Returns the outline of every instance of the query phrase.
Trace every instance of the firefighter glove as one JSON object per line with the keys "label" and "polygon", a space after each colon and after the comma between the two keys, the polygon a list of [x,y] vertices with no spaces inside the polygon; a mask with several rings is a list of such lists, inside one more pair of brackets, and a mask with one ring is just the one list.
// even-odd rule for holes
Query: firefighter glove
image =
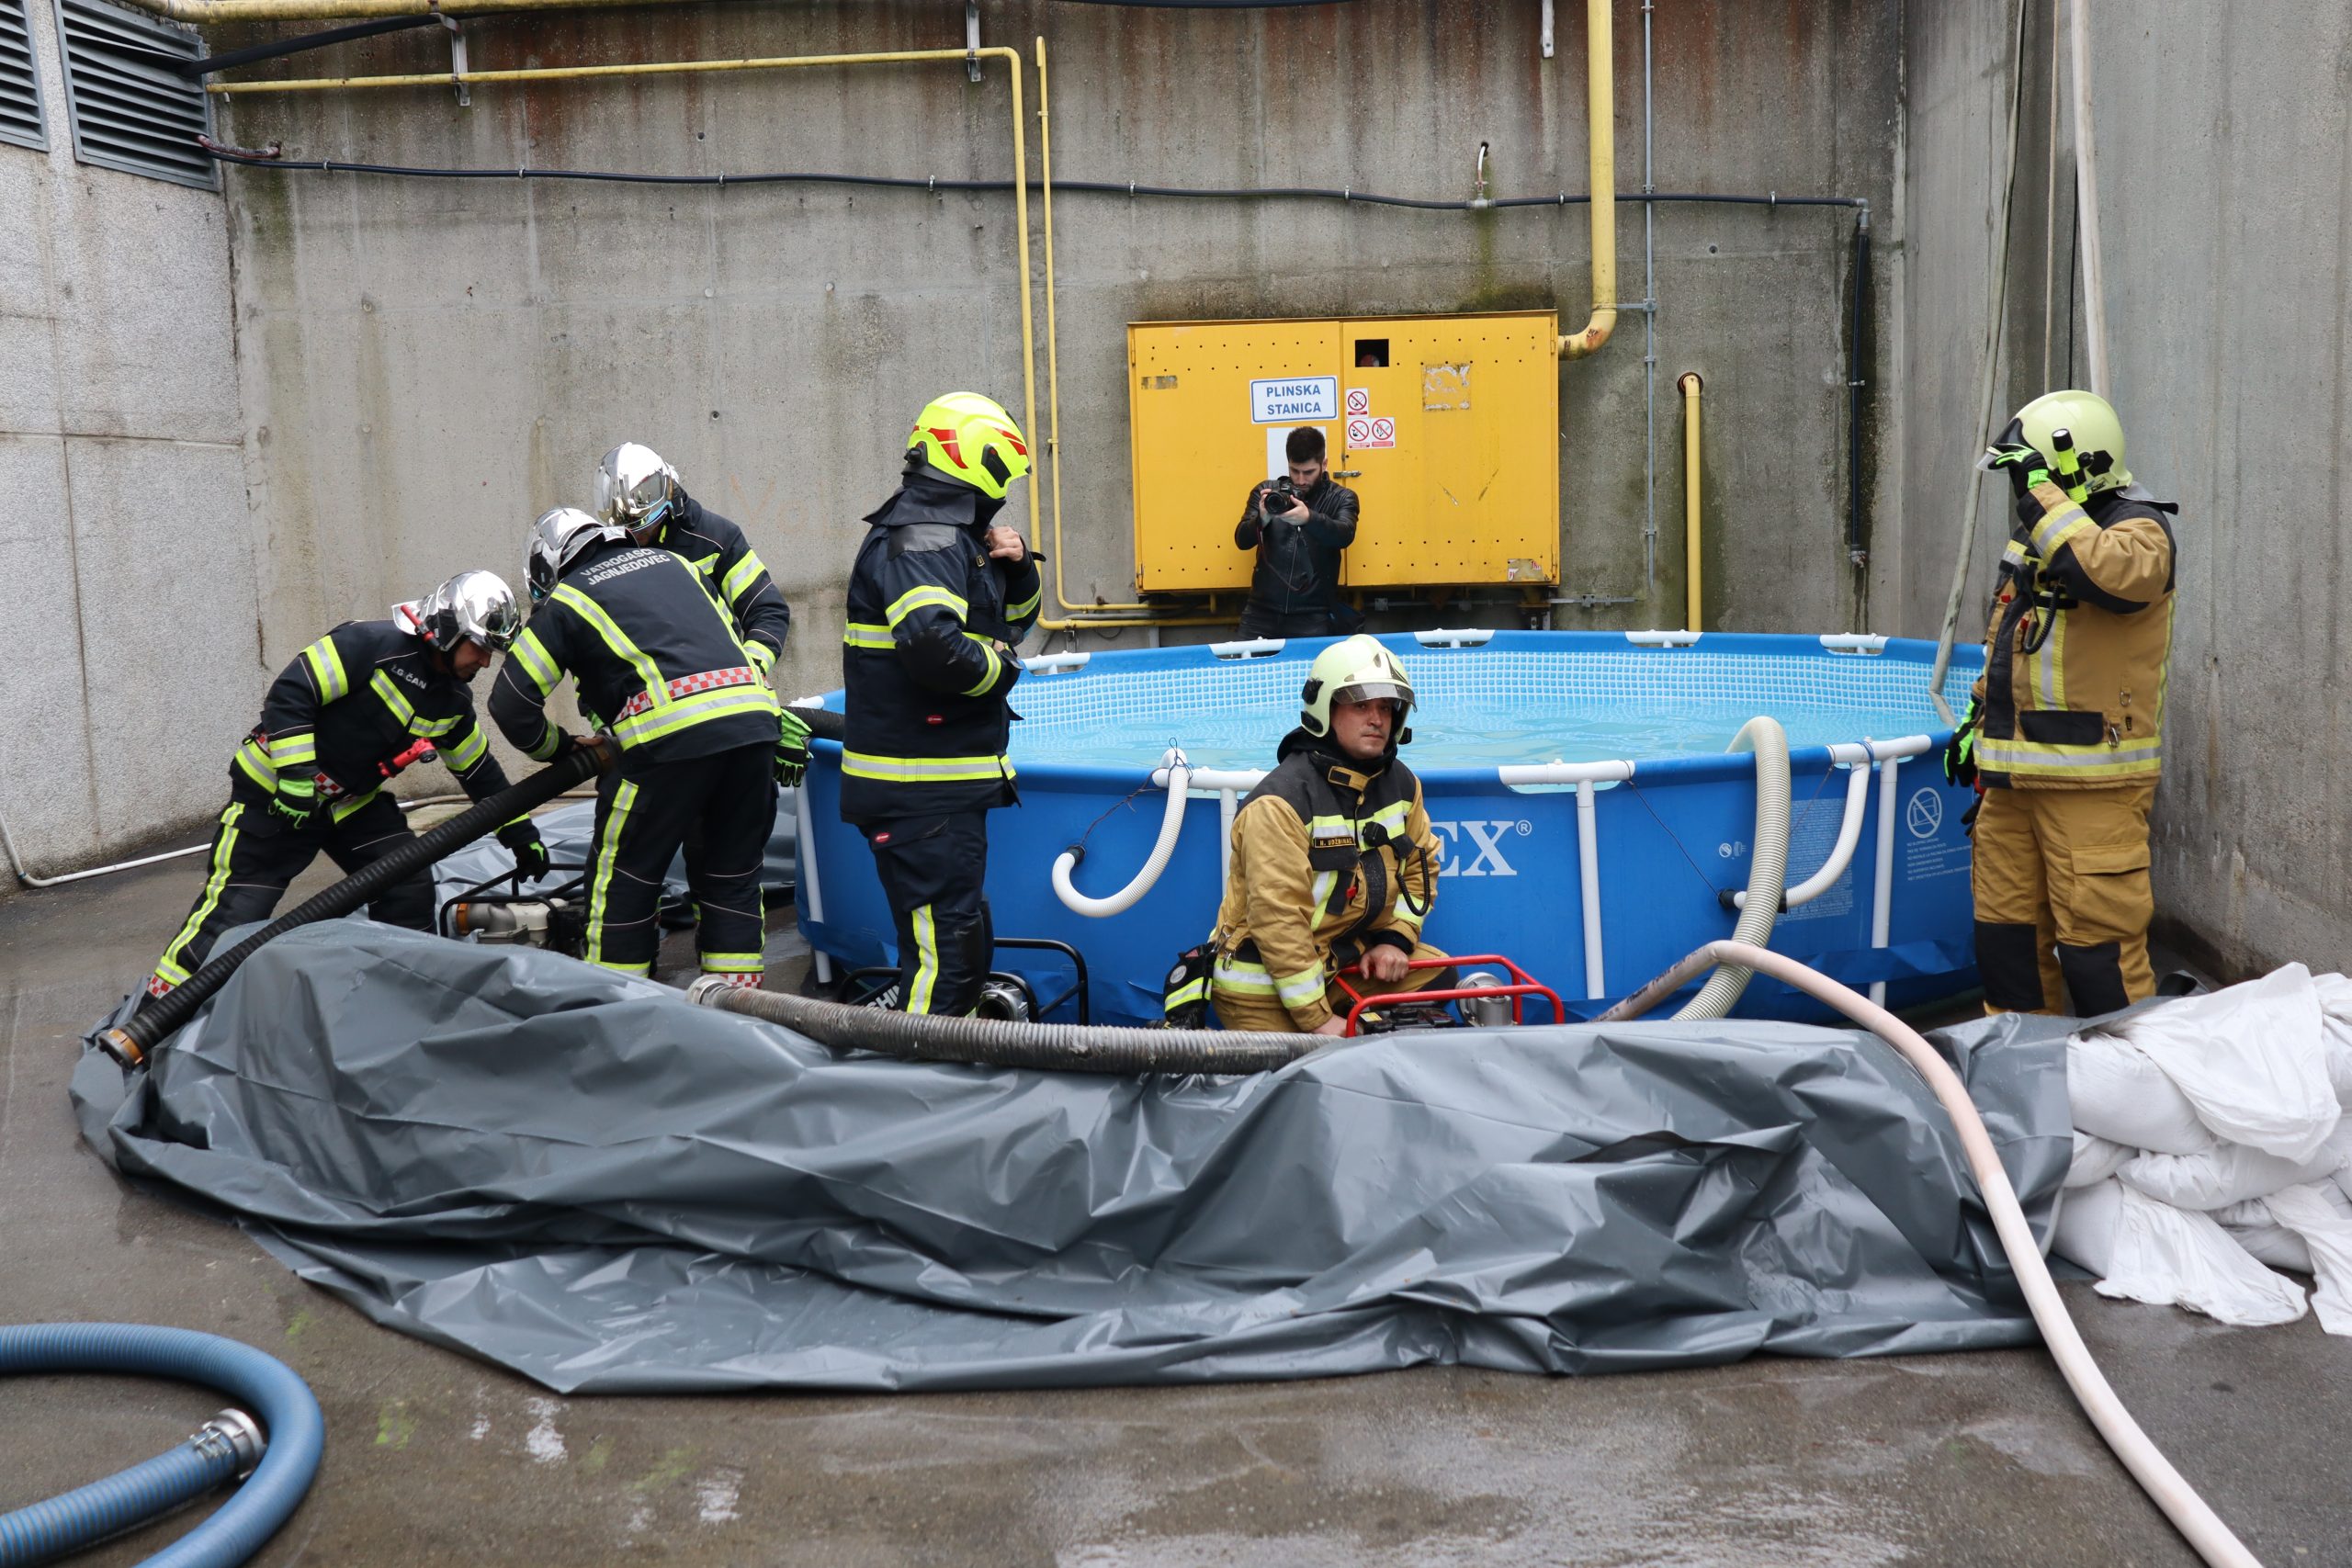
{"label": "firefighter glove", "polygon": [[526,818],[506,823],[496,831],[497,840],[513,853],[518,874],[526,880],[535,880],[547,874],[550,866],[549,853],[536,826]]}
{"label": "firefighter glove", "polygon": [[271,801],[271,807],[287,824],[299,830],[310,828],[321,804],[315,782],[308,776],[280,775]]}
{"label": "firefighter glove", "polygon": [[803,779],[809,758],[808,740],[810,732],[808,725],[794,711],[787,707],[779,710],[780,733],[775,750],[775,776],[779,784],[786,787],[797,786]]}
{"label": "firefighter glove", "polygon": [[1981,700],[1972,701],[1971,707],[1944,750],[1942,756],[1944,776],[1948,784],[1957,786],[1973,786],[1976,782],[1978,771],[1973,755],[1977,738],[1981,726]]}
{"label": "firefighter glove", "polygon": [[2048,481],[2051,478],[2048,461],[2036,447],[2022,442],[2004,441],[1987,449],[1984,467],[2007,474],[2015,496],[2027,497],[2035,485]]}

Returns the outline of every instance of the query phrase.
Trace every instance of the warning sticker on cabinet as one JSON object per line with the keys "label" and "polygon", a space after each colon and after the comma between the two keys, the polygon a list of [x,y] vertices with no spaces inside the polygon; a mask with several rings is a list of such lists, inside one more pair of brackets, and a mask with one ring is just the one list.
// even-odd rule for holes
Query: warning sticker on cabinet
{"label": "warning sticker on cabinet", "polygon": [[1354,415],[1348,419],[1346,428],[1347,446],[1350,450],[1393,449],[1396,446],[1395,420],[1388,416]]}

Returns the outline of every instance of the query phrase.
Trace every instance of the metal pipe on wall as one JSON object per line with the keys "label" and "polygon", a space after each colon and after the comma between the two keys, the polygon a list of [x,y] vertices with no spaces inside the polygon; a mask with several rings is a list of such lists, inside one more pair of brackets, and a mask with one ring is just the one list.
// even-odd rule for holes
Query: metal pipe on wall
{"label": "metal pipe on wall", "polygon": [[2103,264],[2097,201],[2097,182],[2091,96],[2091,62],[2088,34],[2088,0],[2072,0],[2071,18],[2075,158],[2090,390],[2105,399],[2109,391],[2108,348],[2103,300]]}
{"label": "metal pipe on wall", "polygon": [[1559,354],[1562,358],[1580,358],[1595,353],[1608,342],[1616,321],[1615,208],[1613,139],[1613,37],[1610,0],[1588,0],[1588,86],[1589,223],[1591,265],[1592,314],[1583,330],[1559,338]]}
{"label": "metal pipe on wall", "polygon": [[1685,372],[1676,383],[1684,401],[1685,418],[1684,444],[1686,588],[1686,629],[1694,632],[1702,630],[1701,418],[1702,377],[1695,372]]}
{"label": "metal pipe on wall", "polygon": [[208,25],[264,21],[358,19],[525,11],[559,11],[626,6],[680,6],[693,0],[126,0],[127,4],[150,14],[185,24]]}

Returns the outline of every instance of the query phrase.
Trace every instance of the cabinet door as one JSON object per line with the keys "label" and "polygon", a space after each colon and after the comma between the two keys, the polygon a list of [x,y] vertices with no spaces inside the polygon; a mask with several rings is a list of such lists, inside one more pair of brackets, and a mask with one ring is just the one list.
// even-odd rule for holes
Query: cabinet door
{"label": "cabinet door", "polygon": [[[1327,321],[1135,323],[1129,327],[1129,390],[1136,589],[1152,592],[1246,590],[1255,556],[1234,546],[1233,530],[1251,485],[1283,472],[1283,441],[1290,430],[1305,423],[1322,428],[1334,455],[1342,440],[1336,413],[1340,322]],[[1064,502],[1082,527],[1085,512],[1067,484]]]}

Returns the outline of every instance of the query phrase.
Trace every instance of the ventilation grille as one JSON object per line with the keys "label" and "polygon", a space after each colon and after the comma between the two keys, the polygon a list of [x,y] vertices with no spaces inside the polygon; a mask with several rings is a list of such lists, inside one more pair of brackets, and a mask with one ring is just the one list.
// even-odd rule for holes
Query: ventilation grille
{"label": "ventilation grille", "polygon": [[0,0],[0,141],[43,151],[47,148],[39,81],[33,60],[26,0]]}
{"label": "ventilation grille", "polygon": [[89,0],[56,0],[74,155],[84,163],[208,189],[218,187],[217,168],[195,140],[209,128],[209,105],[201,82],[176,73],[167,62],[199,58],[199,41],[162,23]]}

